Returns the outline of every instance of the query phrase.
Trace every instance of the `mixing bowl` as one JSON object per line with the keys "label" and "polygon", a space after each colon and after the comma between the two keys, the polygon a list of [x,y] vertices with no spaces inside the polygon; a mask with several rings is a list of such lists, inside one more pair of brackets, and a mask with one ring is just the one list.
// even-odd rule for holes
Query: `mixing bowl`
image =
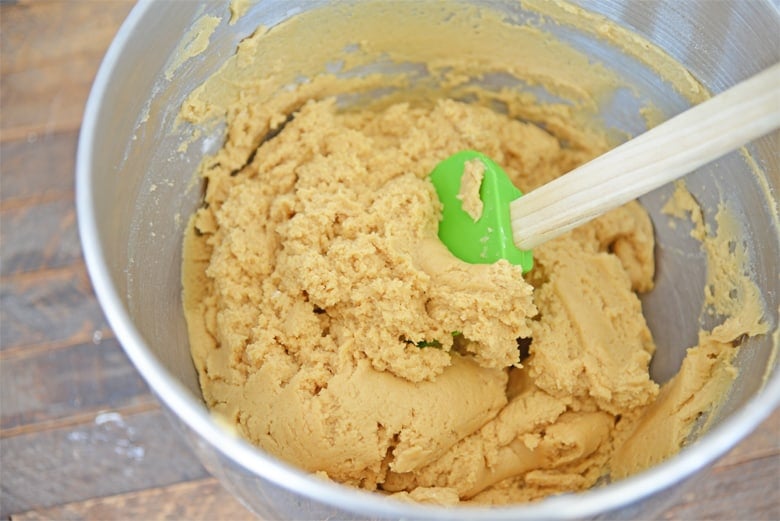
{"label": "mixing bowl", "polygon": [[[211,126],[191,141],[192,128],[175,120],[183,99],[233,54],[238,43],[261,25],[270,28],[304,11],[329,7],[325,1],[264,0],[250,6],[242,17],[231,23],[228,3],[163,2],[141,1],[136,5],[113,42],[98,73],[86,109],[78,151],[77,198],[79,225],[86,261],[97,295],[110,323],[128,355],[204,465],[253,511],[268,518],[322,519],[327,518],[522,519],[591,517],[624,507],[622,515],[651,516],[659,507],[659,492],[679,483],[722,455],[759,424],[780,401],[780,373],[775,352],[778,346],[778,239],[777,191],[780,187],[777,132],[689,176],[688,188],[704,208],[705,220],[712,223],[719,200],[738,216],[748,249],[750,277],[762,291],[770,333],[747,339],[736,361],[740,375],[709,430],[692,440],[677,456],[641,474],[582,493],[551,497],[533,504],[495,508],[465,507],[455,509],[403,503],[315,478],[280,461],[240,439],[213,419],[202,402],[197,376],[191,360],[181,300],[181,245],[187,218],[200,202],[201,190],[194,174],[202,157],[219,147],[224,128]],[[769,1],[647,0],[641,2],[620,0],[580,1],[575,4],[642,36],[682,63],[704,87],[715,94],[778,61],[780,52],[775,42],[780,30],[778,11]],[[678,370],[686,346],[694,345],[701,323],[706,261],[698,243],[690,238],[684,226],[670,228],[660,209],[673,188],[667,186],[641,199],[656,225],[657,288],[643,297],[644,311],[659,348],[650,368],[655,381],[664,382]],[[443,3],[444,8],[461,9],[464,3],[483,4],[519,24],[531,22],[627,79],[638,97],[650,101],[665,118],[691,105],[689,101],[641,61],[601,37],[599,24],[553,23],[546,16],[515,1],[485,1]],[[631,96],[602,109],[600,116],[607,127],[629,133],[640,132],[645,125]],[[192,57],[183,62],[177,52],[200,41],[188,31],[207,14],[219,17],[206,50],[190,47]],[[267,56],[284,64],[307,52],[290,41],[284,56]],[[412,2],[397,3],[400,15],[414,16]],[[374,71],[393,65],[377,63]]]}

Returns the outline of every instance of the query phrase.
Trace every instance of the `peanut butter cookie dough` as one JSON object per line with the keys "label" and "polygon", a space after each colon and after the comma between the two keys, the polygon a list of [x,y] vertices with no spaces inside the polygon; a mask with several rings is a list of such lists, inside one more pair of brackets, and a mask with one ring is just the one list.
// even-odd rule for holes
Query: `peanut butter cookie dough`
{"label": "peanut butter cookie dough", "polygon": [[[524,97],[506,98],[507,114],[443,95],[435,101],[391,101],[342,111],[335,96],[341,89],[363,91],[390,78],[318,79],[275,94],[266,105],[249,101],[266,87],[241,75],[262,33],[240,45],[237,57],[220,74],[238,73],[238,79],[207,84],[184,104],[181,118],[191,122],[222,110],[229,115],[225,146],[200,167],[207,184],[203,205],[190,220],[184,243],[183,286],[191,349],[207,405],[247,438],[275,456],[339,482],[409,500],[449,504],[465,501],[499,504],[534,500],[550,494],[587,489],[605,476],[622,477],[644,469],[678,451],[695,420],[724,394],[734,376],[732,339],[744,332],[739,327],[702,334],[700,345],[691,349],[679,375],[660,389],[648,374],[655,347],[636,293],[653,289],[653,227],[645,210],[635,201],[534,250],[535,268],[524,277],[520,268],[501,261],[491,265],[469,265],[454,258],[436,237],[440,206],[427,175],[440,160],[462,149],[480,150],[502,165],[519,189],[529,191],[608,149],[608,141],[562,109],[543,110]],[[549,56],[539,56],[540,70],[550,69]],[[519,121],[519,112],[538,124]]]}

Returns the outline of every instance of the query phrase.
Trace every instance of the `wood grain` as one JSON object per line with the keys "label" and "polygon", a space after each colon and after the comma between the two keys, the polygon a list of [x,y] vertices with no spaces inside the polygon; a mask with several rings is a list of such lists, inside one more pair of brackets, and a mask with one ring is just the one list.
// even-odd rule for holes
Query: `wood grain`
{"label": "wood grain", "polygon": [[[252,515],[207,474],[167,419],[122,351],[95,299],[80,253],[73,204],[75,154],[83,106],[101,58],[133,2],[123,0],[30,0],[0,3],[0,453],[0,519],[150,519],[235,520],[252,519]],[[744,442],[700,476],[679,495],[670,495],[657,517],[672,519],[780,519],[779,410]],[[633,519],[630,508],[604,518]]]}
{"label": "wood grain", "polygon": [[0,209],[0,219],[4,223],[0,230],[0,241],[5,245],[0,252],[0,277],[5,277],[11,274],[67,267],[81,262],[82,254],[77,230],[75,209],[71,197],[43,201],[36,204],[19,206],[9,209]]}
{"label": "wood grain", "polygon": [[4,139],[26,138],[66,130],[74,130],[79,127],[88,93],[100,62],[111,40],[134,3],[126,0],[99,1],[95,0],[73,1],[26,1],[2,7],[0,19],[0,44],[3,50],[3,59],[0,65],[0,104],[4,109],[0,126]]}
{"label": "wood grain", "polygon": [[75,156],[79,132],[73,130],[64,132],[36,135],[14,140],[4,139],[4,133],[0,132],[0,158],[2,158],[2,190],[0,190],[0,208],[5,210],[55,199],[65,199],[72,200],[74,196]]}
{"label": "wood grain", "polygon": [[[716,467],[737,467],[743,463],[769,457],[780,455],[780,410],[776,410],[743,442],[735,447],[715,464]],[[776,484],[780,485],[780,466],[776,461],[773,465],[777,480]],[[770,497],[774,496],[778,507],[780,507],[780,486],[774,494],[770,494]]]}
{"label": "wood grain", "polygon": [[733,468],[718,466],[697,479],[695,490],[683,496],[677,505],[670,508],[664,513],[664,519],[760,519],[773,520],[780,519],[780,504],[778,500],[778,486],[780,482],[777,469],[780,468],[780,454],[760,459],[741,462],[738,466],[739,472],[752,477],[748,480],[734,480]]}
{"label": "wood grain", "polygon": [[31,521],[57,519],[62,521],[92,519],[134,521],[201,519],[217,520],[246,521],[257,519],[212,478],[189,482],[161,488],[88,500],[41,510],[24,512],[11,517],[12,521]]}
{"label": "wood grain", "polygon": [[32,346],[56,347],[86,343],[92,339],[96,331],[105,337],[110,335],[109,328],[92,289],[83,261],[61,269],[45,270],[1,279],[0,290],[0,353],[10,356],[9,352]]}
{"label": "wood grain", "polygon": [[41,424],[49,424],[78,415],[91,412],[95,414],[101,410],[156,403],[151,397],[147,387],[127,358],[115,338],[102,339],[98,334],[91,342],[65,347],[61,349],[26,350],[14,357],[7,357],[0,366],[0,380],[15,392],[1,393],[0,398],[0,437],[12,436],[24,431],[33,432],[40,429]]}
{"label": "wood grain", "polygon": [[201,479],[209,476],[160,410],[155,410],[123,415],[121,410],[100,412],[85,423],[16,436],[0,438],[0,451],[3,455],[2,500],[0,507],[0,518],[4,519],[15,512],[46,508],[61,504],[133,491],[152,489],[190,480]]}

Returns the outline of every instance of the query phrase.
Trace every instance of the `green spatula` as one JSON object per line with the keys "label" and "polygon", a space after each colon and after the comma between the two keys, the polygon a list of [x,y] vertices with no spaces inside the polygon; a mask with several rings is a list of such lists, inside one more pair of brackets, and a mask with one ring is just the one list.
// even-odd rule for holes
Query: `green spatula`
{"label": "green spatula", "polygon": [[[502,259],[521,266],[525,273],[533,267],[532,252],[518,249],[513,242],[511,231],[510,203],[522,196],[522,192],[514,186],[505,173],[497,164],[484,154],[474,151],[466,150],[454,154],[437,165],[430,176],[443,207],[441,220],[439,226],[439,237],[455,256],[471,264],[490,264]],[[464,209],[464,195],[461,189],[467,164],[476,160],[482,164],[476,167],[477,172],[481,170],[481,182],[477,186],[482,204],[481,216],[474,216]]]}
{"label": "green spatula", "polygon": [[[684,112],[620,146],[523,196],[498,165],[483,154],[472,151],[459,152],[441,162],[430,175],[444,209],[439,228],[439,237],[455,256],[471,264],[492,263],[502,258],[521,266],[525,273],[533,267],[531,249],[538,245],[698,168],[747,143],[780,127],[780,63]],[[464,203],[476,198],[476,189],[483,208],[464,207]],[[462,182],[467,165],[470,169],[466,179],[473,190],[465,190]],[[473,175],[478,161],[478,176]]]}

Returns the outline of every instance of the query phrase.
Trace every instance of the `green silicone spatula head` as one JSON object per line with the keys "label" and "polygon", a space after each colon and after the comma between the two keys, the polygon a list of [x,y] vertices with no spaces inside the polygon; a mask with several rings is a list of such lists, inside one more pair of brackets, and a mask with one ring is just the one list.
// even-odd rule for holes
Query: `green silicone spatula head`
{"label": "green silicone spatula head", "polygon": [[520,250],[514,245],[510,215],[510,203],[523,195],[512,183],[504,171],[493,161],[482,153],[467,150],[457,153],[438,164],[430,175],[443,207],[438,234],[440,239],[455,256],[466,262],[474,264],[491,264],[503,258],[515,265],[520,265],[525,273],[533,267],[532,251]]}

